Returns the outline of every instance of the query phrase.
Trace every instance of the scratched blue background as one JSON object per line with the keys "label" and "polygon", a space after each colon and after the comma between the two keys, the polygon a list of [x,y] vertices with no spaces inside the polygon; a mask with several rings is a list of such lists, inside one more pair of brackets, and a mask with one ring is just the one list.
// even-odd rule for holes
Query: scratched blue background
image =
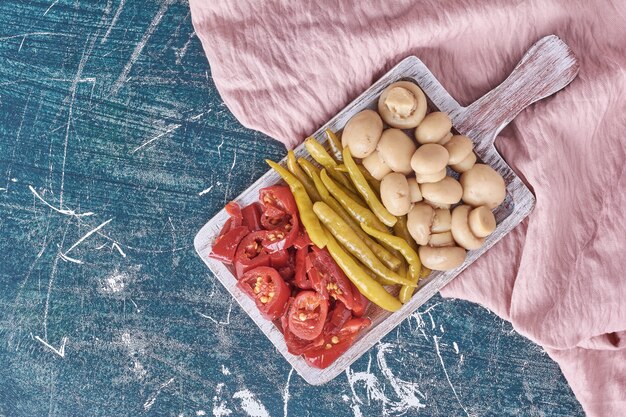
{"label": "scratched blue background", "polygon": [[478,305],[436,297],[334,381],[322,387],[311,387],[299,378],[209,272],[191,248],[194,234],[216,211],[265,171],[264,157],[281,158],[285,149],[262,135],[242,128],[220,101],[198,39],[194,36],[187,4],[183,1],[136,1],[4,0],[0,1],[0,301],[0,416],[266,416],[417,416],[579,416],[583,413],[556,365],[539,348],[514,332],[510,325]]}

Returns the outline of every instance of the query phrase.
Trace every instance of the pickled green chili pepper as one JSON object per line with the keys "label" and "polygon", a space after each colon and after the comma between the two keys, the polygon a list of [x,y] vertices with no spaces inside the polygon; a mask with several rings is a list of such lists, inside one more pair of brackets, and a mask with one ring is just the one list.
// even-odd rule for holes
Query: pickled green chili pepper
{"label": "pickled green chili pepper", "polygon": [[340,204],[330,194],[319,176],[320,170],[309,161],[303,158],[299,158],[298,161],[302,168],[312,180],[323,201],[331,208],[347,223],[358,236],[387,267],[396,270],[400,265],[402,260],[391,252],[378,243],[360,228],[360,226]]}
{"label": "pickled green chili pepper", "polygon": [[321,180],[331,194],[352,217],[356,221],[359,223],[363,222],[375,228],[383,231],[387,231],[387,227],[374,215],[374,213],[367,208],[361,205],[352,199],[340,189],[337,185],[328,175],[324,169],[320,173]]}
{"label": "pickled green chili pepper", "polygon": [[383,205],[376,194],[370,186],[361,172],[351,155],[349,148],[345,148],[343,151],[343,155],[344,163],[348,170],[349,175],[356,189],[362,196],[374,214],[386,225],[392,227],[397,221],[396,217],[391,214]]}
{"label": "pickled green chili pepper", "polygon": [[[413,285],[408,287],[415,287],[419,281],[422,265],[417,252],[403,238],[386,233],[384,233],[371,227],[364,223],[361,224],[362,229],[371,236],[375,238],[380,242],[384,242],[400,252],[408,262],[409,266],[409,278]],[[412,296],[414,289],[402,287],[400,294],[400,301],[404,303]]]}
{"label": "pickled green chili pepper", "polygon": [[[358,168],[361,172],[365,178],[368,183],[377,194],[380,194],[380,183],[381,181],[374,178],[364,166],[360,164],[357,164]],[[334,169],[340,172],[348,173],[348,170],[345,164],[340,164]]]}
{"label": "pickled green chili pepper", "polygon": [[382,308],[392,312],[396,311],[402,307],[402,305],[397,298],[388,293],[383,286],[370,277],[359,264],[347,253],[343,249],[330,233],[327,233],[327,248],[331,256],[358,290],[362,294],[372,302]]}
{"label": "pickled green chili pepper", "polygon": [[[415,291],[415,287],[403,285],[398,295],[400,301],[404,304],[409,301]],[[417,284],[420,278],[420,271],[413,265],[409,265],[408,278],[409,279]]]}
{"label": "pickled green chili pepper", "polygon": [[418,246],[417,244],[410,234],[408,230],[407,223],[407,215],[397,217],[397,223],[393,226],[394,234],[399,237],[400,237],[406,241],[412,249],[416,252],[418,251]]}
{"label": "pickled green chili pepper", "polygon": [[289,150],[287,156],[287,167],[291,173],[295,175],[297,179],[301,182],[305,189],[307,193],[313,202],[320,201],[321,198],[314,185],[312,182],[302,170],[298,164],[293,150]]}
{"label": "pickled green chili pepper", "polygon": [[313,210],[325,227],[342,245],[347,250],[367,267],[378,275],[394,283],[408,286],[412,285],[411,281],[389,269],[380,261],[372,251],[358,236],[348,223],[346,222],[324,202],[318,202],[313,205]]}
{"label": "pickled green chili pepper", "polygon": [[306,148],[309,152],[312,158],[327,170],[328,174],[345,189],[343,190],[350,195],[352,199],[359,201],[361,197],[356,191],[352,191],[353,185],[347,176],[343,173],[335,170],[337,163],[322,145],[313,137],[308,137],[304,143]]}
{"label": "pickled green chili pepper", "polygon": [[343,147],[339,139],[336,134],[329,129],[325,129],[325,134],[328,140],[328,143],[331,150],[334,158],[338,163],[342,161],[342,151]]}
{"label": "pickled green chili pepper", "polygon": [[313,210],[313,204],[303,185],[296,176],[280,165],[270,160],[265,160],[283,179],[289,187],[292,193],[298,209],[300,218],[312,242],[320,248],[324,248],[326,244],[326,235],[324,230]]}

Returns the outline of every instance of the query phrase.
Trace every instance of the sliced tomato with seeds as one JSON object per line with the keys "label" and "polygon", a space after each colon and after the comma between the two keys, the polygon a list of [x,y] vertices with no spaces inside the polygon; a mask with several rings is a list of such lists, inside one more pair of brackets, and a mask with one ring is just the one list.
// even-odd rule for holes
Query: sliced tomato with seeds
{"label": "sliced tomato with seeds", "polygon": [[308,255],[315,271],[309,274],[313,288],[325,297],[341,301],[348,309],[352,310],[354,306],[354,297],[352,284],[343,271],[339,268],[326,249],[322,249],[312,246],[313,252]]}
{"label": "sliced tomato with seeds", "polygon": [[232,264],[236,255],[237,248],[242,240],[249,232],[248,228],[244,226],[236,227],[219,236],[213,245],[209,256],[212,258],[217,259],[227,264]]}
{"label": "sliced tomato with seeds", "polygon": [[242,224],[250,229],[250,231],[257,231],[262,229],[261,219],[262,213],[262,206],[258,203],[255,202],[247,206],[242,209],[242,217],[243,219]]}
{"label": "sliced tomato with seeds", "polygon": [[328,311],[328,301],[323,298],[319,293],[312,291],[301,291],[296,296],[291,304],[288,317],[288,322],[289,330],[297,337],[304,340],[312,340],[318,337],[322,332],[326,319]]}
{"label": "sliced tomato with seeds", "polygon": [[303,340],[294,335],[289,328],[289,314],[294,298],[291,298],[287,304],[285,311],[287,312],[281,317],[281,325],[287,348],[290,353],[296,355],[301,355],[307,352],[313,351],[323,345],[324,341],[323,337],[319,336],[313,340]]}
{"label": "sliced tomato with seeds", "polygon": [[266,249],[262,246],[261,242],[266,238],[266,231],[258,231],[250,233],[246,236],[243,239],[237,248],[234,261],[236,276],[240,279],[246,271],[261,266],[270,266],[270,257]]}
{"label": "sliced tomato with seeds", "polygon": [[299,234],[300,228],[297,208],[289,187],[283,186],[274,186],[265,188],[260,191],[260,197],[263,210],[260,221],[263,228],[271,232],[268,236],[268,240],[265,244],[269,251],[281,250],[291,247]]}
{"label": "sliced tomato with seeds", "polygon": [[259,195],[259,199],[266,212],[270,207],[274,207],[285,213],[293,214],[297,214],[297,207],[292,193],[288,186],[277,185],[275,186],[267,187],[260,190]]}
{"label": "sliced tomato with seeds", "polygon": [[281,229],[287,226],[291,221],[292,214],[286,212],[276,207],[272,206],[268,206],[263,208],[260,220],[263,228],[267,230]]}
{"label": "sliced tomato with seeds", "polygon": [[322,369],[327,367],[331,364],[351,346],[359,332],[363,329],[371,325],[371,320],[367,318],[352,318],[345,323],[340,330],[334,333],[324,334],[324,342],[318,348],[312,349],[308,349],[304,354],[306,361],[312,366]]}
{"label": "sliced tomato with seeds", "polygon": [[287,303],[290,297],[290,289],[274,268],[268,267],[258,267],[246,272],[242,278],[238,283],[239,287],[254,300],[261,313],[268,319],[273,320],[283,315]]}

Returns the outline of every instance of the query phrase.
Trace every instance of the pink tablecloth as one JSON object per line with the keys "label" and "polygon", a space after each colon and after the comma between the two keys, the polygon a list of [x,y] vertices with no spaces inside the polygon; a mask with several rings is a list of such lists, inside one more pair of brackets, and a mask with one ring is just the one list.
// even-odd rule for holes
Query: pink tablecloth
{"label": "pink tablecloth", "polygon": [[516,330],[544,347],[559,365],[589,416],[626,416],[626,177],[626,4],[625,0],[584,2],[565,0],[547,0],[539,2],[466,0],[436,1],[357,1],[319,0],[314,2],[246,0],[190,0],[193,22],[208,56],[214,80],[226,104],[244,125],[261,131],[292,147],[370,85],[374,80],[407,55],[418,55],[458,101],[467,104],[502,82],[529,46],[544,35],[555,33],[571,46],[582,64],[579,77],[563,91],[524,110],[496,142],[499,151],[535,192],[538,202],[531,217],[441,292],[445,296],[463,298],[481,303],[513,323]]}

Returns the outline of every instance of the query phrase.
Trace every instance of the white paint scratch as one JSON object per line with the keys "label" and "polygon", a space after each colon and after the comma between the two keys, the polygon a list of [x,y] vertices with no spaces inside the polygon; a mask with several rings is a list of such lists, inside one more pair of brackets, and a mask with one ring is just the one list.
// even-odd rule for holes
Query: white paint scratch
{"label": "white paint scratch", "polygon": [[94,213],[92,212],[88,212],[80,214],[75,212],[74,210],[63,209],[59,209],[53,206],[43,199],[35,190],[30,184],[29,188],[32,193],[42,202],[47,206],[57,212],[61,214],[67,215],[75,217],[85,217],[94,215]]}
{"label": "white paint scratch", "polygon": [[227,376],[231,374],[230,369],[225,366],[222,363],[221,367],[221,371],[223,375]]}
{"label": "white paint scratch", "polygon": [[435,329],[435,325],[434,320],[430,312],[427,313],[430,319],[431,323],[431,330],[434,330]]}
{"label": "white paint scratch", "polygon": [[32,32],[28,33],[25,33],[14,35],[4,37],[0,37],[0,42],[7,40],[18,38],[36,36],[56,36],[71,37],[75,37],[75,35],[73,34],[58,33],[52,32]]}
{"label": "white paint scratch", "polygon": [[467,416],[470,417],[467,411],[461,402],[459,397],[450,379],[442,357],[440,352],[439,343],[438,344],[439,337],[433,336],[434,345],[440,362],[448,383],[451,388],[456,399],[458,403],[461,407]]}
{"label": "white paint scratch", "polygon": [[118,250],[118,252],[123,256],[121,257],[126,258],[126,254],[121,248],[117,242],[113,242],[112,247]]}
{"label": "white paint scratch", "polygon": [[271,417],[264,405],[258,400],[252,392],[247,389],[245,389],[235,393],[232,398],[241,399],[241,408],[246,412],[248,416],[253,417]]}
{"label": "white paint scratch", "polygon": [[453,347],[455,351],[456,354],[459,354],[459,348],[457,342],[453,342]]}
{"label": "white paint scratch", "polygon": [[124,6],[126,0],[121,0],[108,28],[106,32],[101,40],[101,44],[103,44],[106,42],[109,35],[113,27],[114,27],[118,20]]}
{"label": "white paint scratch", "polygon": [[90,212],[82,214],[78,214],[71,210],[58,209],[50,204],[41,197],[30,184],[29,188],[32,193],[41,201],[47,206],[52,209],[62,214],[79,217],[86,216],[90,216],[94,214],[95,213]]}
{"label": "white paint scratch", "polygon": [[431,306],[422,312],[420,312],[418,311],[419,314],[424,314],[428,313],[436,307],[440,305],[441,303],[439,302]]}
{"label": "white paint scratch", "polygon": [[51,9],[60,1],[58,0],[54,0],[53,2],[44,13],[43,16],[46,16]]}
{"label": "white paint scratch", "polygon": [[225,140],[225,139],[223,136],[221,142],[217,147],[218,155],[221,159],[221,149],[224,144]]}
{"label": "white paint scratch", "polygon": [[289,387],[291,378],[294,371],[294,368],[292,367],[288,375],[288,377],[286,382],[285,387],[283,390],[283,417],[288,417],[288,403],[290,398]]}
{"label": "white paint scratch", "polygon": [[167,134],[168,134],[176,130],[182,126],[181,124],[171,124],[166,128],[167,130],[150,139],[134,149],[130,152],[130,154],[134,154],[134,153],[155,141]]}
{"label": "white paint scratch", "polygon": [[383,415],[405,413],[410,409],[415,409],[426,408],[416,395],[417,394],[424,398],[424,394],[419,389],[419,385],[413,382],[405,381],[395,376],[387,364],[385,354],[390,351],[393,345],[389,343],[379,343],[378,350],[376,357],[378,366],[384,376],[389,382],[398,399],[395,401],[388,400],[385,405],[383,411]]}
{"label": "white paint scratch", "polygon": [[197,312],[200,316],[210,320],[217,325],[229,325],[230,323],[230,317],[232,309],[232,303],[231,303],[228,310],[226,320],[218,321],[216,320],[212,317],[208,315],[198,312]]}
{"label": "white paint scratch", "polygon": [[81,260],[67,256],[67,255],[61,252],[60,251],[58,255],[59,255],[61,259],[67,262],[70,262],[78,264],[82,264],[85,263]]}
{"label": "white paint scratch", "polygon": [[144,410],[147,411],[153,406],[158,396],[162,390],[163,389],[173,382],[175,378],[173,376],[171,379],[161,385],[157,390],[157,391],[152,394],[143,405]]}
{"label": "white paint scratch", "polygon": [[203,410],[198,410],[197,412],[196,410],[196,415],[199,416],[205,416],[206,414],[207,413]]}
{"label": "white paint scratch", "polygon": [[189,36],[187,41],[185,43],[180,49],[175,52],[176,56],[176,61],[175,61],[177,65],[181,65],[182,64],[182,60],[186,54],[189,47],[191,43],[193,38],[197,35],[193,31]]}
{"label": "white paint scratch", "polygon": [[212,185],[198,193],[199,197],[200,196],[204,195],[210,192],[214,186],[215,185]]}
{"label": "white paint scratch", "polygon": [[90,236],[95,233],[102,228],[112,221],[112,219],[109,219],[93,229],[88,232],[71,246],[69,249],[64,252],[63,256],[67,256],[67,254],[75,248]]}
{"label": "white paint scratch", "polygon": [[72,120],[73,110],[73,106],[76,94],[78,84],[85,66],[90,56],[93,46],[93,42],[90,48],[85,47],[70,89],[71,95],[68,112],[64,142],[64,146],[61,173],[61,179],[59,199],[59,207],[61,210],[63,203],[64,183],[65,175],[65,171],[69,138],[70,127]]}
{"label": "white paint scratch", "polygon": [[47,342],[40,337],[38,336],[34,336],[34,339],[38,340],[40,342],[45,346],[62,358],[64,358],[65,354],[65,349],[66,343],[68,339],[67,337],[63,337],[60,348],[58,349],[57,349],[52,346]]}
{"label": "white paint scratch", "polygon": [[162,4],[156,15],[155,15],[141,39],[137,44],[131,55],[130,59],[125,65],[117,80],[114,84],[111,90],[111,95],[116,95],[123,83],[125,83],[134,63],[136,62],[150,38],[163,18],[173,0],[165,0]]}

